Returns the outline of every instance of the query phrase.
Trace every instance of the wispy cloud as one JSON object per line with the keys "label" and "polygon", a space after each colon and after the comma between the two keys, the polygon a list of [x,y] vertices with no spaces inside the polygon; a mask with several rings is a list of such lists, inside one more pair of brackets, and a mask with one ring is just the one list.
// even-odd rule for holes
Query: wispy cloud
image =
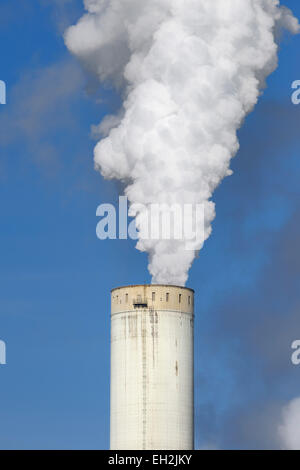
{"label": "wispy cloud", "polygon": [[[231,290],[227,298],[223,297],[221,302],[212,306],[208,312],[213,321],[208,331],[202,331],[203,344],[202,349],[202,372],[196,380],[196,395],[198,387],[203,392],[205,384],[209,383],[211,400],[203,402],[198,410],[196,422],[200,437],[209,442],[214,438],[219,442],[222,448],[280,448],[280,443],[277,429],[281,418],[281,410],[286,396],[291,397],[299,390],[300,382],[299,370],[291,364],[291,343],[300,336],[299,317],[299,295],[298,282],[300,275],[300,255],[299,251],[300,225],[300,207],[298,206],[280,232],[273,232],[269,239],[270,258],[253,285],[244,292]],[[217,374],[212,357],[218,362]],[[219,369],[226,371],[226,375],[220,375]],[[222,396],[227,397],[225,405]],[[251,245],[251,236],[247,241]]]}
{"label": "wispy cloud", "polygon": [[50,9],[52,17],[59,33],[63,33],[66,28],[77,20],[83,10],[83,2],[80,0],[38,0],[41,5]]}
{"label": "wispy cloud", "polygon": [[77,125],[72,109],[72,103],[76,100],[80,90],[83,86],[83,81],[81,73],[77,65],[72,60],[66,60],[46,67],[28,71],[24,73],[17,84],[9,91],[8,104],[1,109],[0,120],[0,146],[3,159],[6,153],[5,148],[11,144],[20,143],[28,147],[35,162],[50,167],[58,164],[57,152],[53,140],[53,136]]}
{"label": "wispy cloud", "polygon": [[283,449],[288,450],[300,450],[300,398],[295,398],[290,402],[283,408],[282,417],[282,421],[280,424],[278,429]]}

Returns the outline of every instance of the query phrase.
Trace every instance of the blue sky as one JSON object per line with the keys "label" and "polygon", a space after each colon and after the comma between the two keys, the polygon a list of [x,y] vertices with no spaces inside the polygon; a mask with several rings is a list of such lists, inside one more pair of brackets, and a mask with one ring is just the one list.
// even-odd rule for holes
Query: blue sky
{"label": "blue sky", "polygon": [[[91,126],[118,109],[121,100],[113,91],[99,88],[85,77],[64,46],[61,32],[82,14],[81,0],[37,1],[2,0],[0,7],[0,79],[7,83],[7,105],[0,107],[0,338],[7,343],[7,366],[0,366],[0,449],[103,449],[109,446],[109,334],[110,289],[118,285],[150,282],[146,256],[135,250],[133,241],[99,241],[96,237],[96,208],[100,203],[117,202],[119,188],[116,183],[104,181],[93,169]],[[260,448],[277,446],[273,431],[283,404],[300,394],[300,370],[290,364],[290,343],[300,337],[298,284],[300,269],[298,241],[300,233],[299,177],[299,128],[300,108],[291,104],[291,83],[300,77],[300,37],[285,36],[281,44],[279,68],[268,80],[268,85],[258,105],[239,133],[241,148],[232,165],[235,175],[226,179],[216,192],[217,217],[213,225],[213,233],[192,268],[188,285],[196,289],[195,371],[196,447],[209,444],[222,448]],[[300,18],[300,4],[295,0],[285,0],[285,4]]]}

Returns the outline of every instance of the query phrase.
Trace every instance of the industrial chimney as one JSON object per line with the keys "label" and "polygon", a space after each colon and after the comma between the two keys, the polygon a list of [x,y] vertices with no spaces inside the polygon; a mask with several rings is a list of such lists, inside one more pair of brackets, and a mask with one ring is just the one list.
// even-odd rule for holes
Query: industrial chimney
{"label": "industrial chimney", "polygon": [[193,450],[194,442],[193,352],[194,325],[194,291],[187,288],[168,285],[136,285],[112,289],[111,296],[111,382],[110,427],[110,449],[115,450]]}

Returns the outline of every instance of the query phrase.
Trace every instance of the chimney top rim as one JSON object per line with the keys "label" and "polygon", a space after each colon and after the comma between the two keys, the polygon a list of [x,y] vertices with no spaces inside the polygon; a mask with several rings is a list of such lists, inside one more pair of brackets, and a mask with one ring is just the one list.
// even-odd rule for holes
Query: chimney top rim
{"label": "chimney top rim", "polygon": [[138,284],[134,285],[124,285],[116,287],[111,289],[111,293],[116,290],[121,289],[131,288],[142,287],[150,287],[148,288],[155,287],[159,287],[174,288],[186,290],[190,291],[194,293],[195,293],[194,289],[188,287],[175,285],[169,284]]}

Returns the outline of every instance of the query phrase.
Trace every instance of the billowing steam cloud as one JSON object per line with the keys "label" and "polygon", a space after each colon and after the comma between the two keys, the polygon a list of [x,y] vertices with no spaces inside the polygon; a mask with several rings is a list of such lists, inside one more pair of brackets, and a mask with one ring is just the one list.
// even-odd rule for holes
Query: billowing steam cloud
{"label": "billowing steam cloud", "polygon": [[276,38],[282,27],[296,33],[300,27],[288,8],[279,6],[279,0],[84,0],[86,13],[75,26],[69,28],[65,36],[67,46],[91,72],[96,73],[101,82],[109,81],[122,90],[124,98],[122,110],[118,117],[107,117],[100,127],[104,137],[95,147],[95,165],[105,178],[116,178],[126,182],[126,194],[131,204],[131,215],[136,216],[137,228],[144,231],[150,204],[203,204],[205,208],[205,229],[203,235],[195,244],[193,252],[186,250],[185,240],[138,240],[137,249],[149,252],[149,269],[154,282],[184,285],[195,255],[211,232],[211,224],[215,216],[215,207],[211,199],[214,191],[224,177],[230,175],[230,160],[236,153],[239,146],[236,134],[245,117],[255,105],[266,78],[277,67],[277,51]]}

